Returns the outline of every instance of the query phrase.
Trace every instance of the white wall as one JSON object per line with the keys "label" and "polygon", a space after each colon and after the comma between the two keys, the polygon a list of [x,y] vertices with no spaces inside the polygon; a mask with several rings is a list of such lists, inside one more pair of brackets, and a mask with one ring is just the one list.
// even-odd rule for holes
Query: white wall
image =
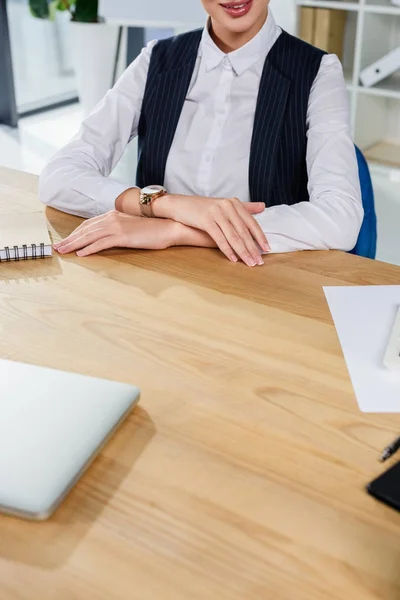
{"label": "white wall", "polygon": [[292,0],[270,0],[270,7],[272,11],[277,24],[281,27],[287,32],[293,35],[296,35],[296,29],[297,9],[296,2]]}
{"label": "white wall", "polygon": [[196,27],[204,23],[206,15],[199,0],[115,0],[100,0],[99,12],[107,21],[117,21],[123,23],[146,27],[182,27],[186,26],[191,27]]}

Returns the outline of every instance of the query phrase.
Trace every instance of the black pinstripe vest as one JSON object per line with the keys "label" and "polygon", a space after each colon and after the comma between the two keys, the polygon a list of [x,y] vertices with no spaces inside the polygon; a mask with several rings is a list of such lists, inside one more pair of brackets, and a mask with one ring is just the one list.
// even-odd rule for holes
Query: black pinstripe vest
{"label": "black pinstripe vest", "polygon": [[[264,201],[267,207],[279,204],[292,204],[309,199],[307,188],[306,151],[306,119],[310,89],[319,69],[323,52],[286,33],[282,32],[266,58],[259,89],[249,160],[249,185],[251,201]],[[152,184],[160,184],[164,182],[166,163],[190,83],[195,65],[202,34],[200,29],[179,36],[158,42],[152,52],[139,125],[139,157],[137,175],[137,186],[142,187]]]}

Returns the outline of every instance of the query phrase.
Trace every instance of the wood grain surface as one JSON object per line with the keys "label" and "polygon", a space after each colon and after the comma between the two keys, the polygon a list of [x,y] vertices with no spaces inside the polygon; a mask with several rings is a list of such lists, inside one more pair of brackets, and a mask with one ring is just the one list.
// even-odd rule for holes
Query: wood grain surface
{"label": "wood grain surface", "polygon": [[[384,469],[376,460],[380,451],[400,430],[400,415],[366,415],[359,412],[321,285],[400,284],[400,268],[336,252],[308,252],[267,257],[265,266],[252,269],[226,261],[217,251],[176,248],[162,252],[114,250],[84,260],[72,255],[36,261],[0,265],[0,357],[138,384],[142,390],[142,402],[49,522],[33,523],[0,516],[0,600],[400,600],[400,514],[376,502],[365,493],[365,485]],[[37,209],[36,177],[0,168],[0,213]],[[46,215],[53,242],[75,229],[80,220],[47,208]]]}

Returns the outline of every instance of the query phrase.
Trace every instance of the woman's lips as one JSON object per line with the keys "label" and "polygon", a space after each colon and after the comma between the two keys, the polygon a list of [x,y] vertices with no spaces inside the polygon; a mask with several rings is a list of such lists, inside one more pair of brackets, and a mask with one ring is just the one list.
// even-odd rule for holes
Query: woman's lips
{"label": "woman's lips", "polygon": [[253,0],[243,0],[241,1],[221,4],[222,8],[231,16],[236,17],[240,17],[248,13],[251,8]]}

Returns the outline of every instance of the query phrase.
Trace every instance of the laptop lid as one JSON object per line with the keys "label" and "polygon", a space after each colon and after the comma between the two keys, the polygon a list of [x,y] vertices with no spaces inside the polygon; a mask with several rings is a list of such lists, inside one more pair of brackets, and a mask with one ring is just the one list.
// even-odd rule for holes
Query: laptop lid
{"label": "laptop lid", "polygon": [[139,389],[133,386],[6,360],[0,360],[0,511],[32,519],[44,519],[51,515],[86,468],[139,399]]}

